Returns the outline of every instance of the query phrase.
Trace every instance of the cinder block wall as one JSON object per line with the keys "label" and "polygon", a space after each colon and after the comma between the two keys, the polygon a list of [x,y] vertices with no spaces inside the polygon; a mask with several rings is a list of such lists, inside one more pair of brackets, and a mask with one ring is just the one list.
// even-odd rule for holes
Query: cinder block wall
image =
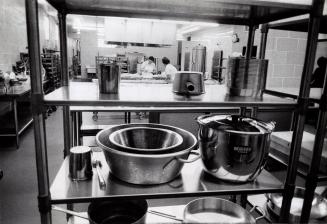
{"label": "cinder block wall", "polygon": [[[289,88],[299,88],[304,62],[305,53],[307,37],[307,32],[298,32],[269,29],[268,35],[265,58],[269,60],[267,79],[267,88],[271,88],[275,87],[282,88],[280,87]],[[238,34],[240,42],[232,44],[232,52],[242,52],[242,47],[246,46],[248,33],[243,26],[234,26],[234,32]],[[327,42],[319,42],[315,59],[315,68],[317,67],[316,60],[322,56],[327,57]],[[254,44],[258,46],[257,55],[258,57],[261,34],[261,30],[256,30]]]}
{"label": "cinder block wall", "polygon": [[266,57],[269,61],[267,87],[299,87],[303,68],[305,53],[306,44],[307,38],[307,33],[303,32],[298,32],[275,30],[270,30],[268,34],[268,41],[266,51]]}

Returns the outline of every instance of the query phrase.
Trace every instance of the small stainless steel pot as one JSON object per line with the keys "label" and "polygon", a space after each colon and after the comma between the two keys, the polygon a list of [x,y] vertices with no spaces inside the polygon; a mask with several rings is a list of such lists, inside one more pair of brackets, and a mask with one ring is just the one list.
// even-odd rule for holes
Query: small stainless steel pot
{"label": "small stainless steel pot", "polygon": [[[137,124],[128,124],[120,125],[100,131],[96,137],[96,141],[99,147],[103,149],[105,157],[110,169],[110,171],[113,175],[122,180],[129,183],[140,184],[157,184],[169,182],[179,175],[184,163],[192,162],[201,157],[198,152],[191,152],[192,150],[197,148],[197,141],[195,136],[191,133],[185,130],[179,128],[166,125],[152,124],[151,123],[143,124],[135,123]],[[175,132],[182,136],[183,140],[182,144],[177,148],[179,149],[169,153],[153,154],[145,154],[124,152],[124,151],[114,149],[109,140],[109,135],[114,131],[122,128],[139,127],[147,127],[154,128],[163,126],[167,129]],[[187,161],[190,153],[197,154],[196,158]]]}
{"label": "small stainless steel pot", "polygon": [[[132,200],[127,200],[104,201],[100,202],[93,202],[89,205],[88,210],[88,215],[91,220],[95,223],[108,224],[115,224],[115,223],[119,224],[123,223],[128,224],[138,224],[145,223],[147,211],[148,209],[148,205],[147,201],[143,199],[138,199]],[[90,224],[94,224],[91,221]]]}
{"label": "small stainless steel pot", "polygon": [[228,181],[241,183],[254,180],[262,170],[268,156],[270,141],[270,135],[275,126],[273,122],[266,123],[255,119],[236,115],[204,115],[197,118],[199,129],[198,133],[199,145],[201,151],[203,164],[206,172],[220,179]]}
{"label": "small stainless steel pot", "polygon": [[[289,222],[292,223],[299,223],[301,215],[303,202],[304,200],[305,189],[300,187],[296,187],[294,192],[294,196],[292,200],[289,218]],[[327,200],[319,195],[315,193],[314,198],[312,202],[312,207],[310,215],[310,219],[313,223],[314,220],[320,219],[327,216]],[[282,194],[278,193],[273,193],[275,194],[266,194],[267,200],[267,209],[270,215],[271,213],[275,218],[279,217],[279,216],[282,204],[283,197]]]}
{"label": "small stainless steel pot", "polygon": [[257,220],[265,217],[263,216],[259,217],[255,219],[251,214],[255,207],[249,212],[243,208],[239,205],[230,201],[219,198],[208,197],[206,198],[202,198],[196,199],[192,201],[187,204],[184,210],[184,223],[250,223],[255,224]]}
{"label": "small stainless steel pot", "polygon": [[155,153],[165,153],[170,152],[178,147],[182,144],[183,140],[181,135],[173,131],[166,129],[163,125],[161,129],[158,124],[158,128],[142,127],[135,127],[123,128],[116,131],[109,135],[109,141],[114,145],[115,149],[120,149],[118,150],[134,153],[144,153],[148,154]]}
{"label": "small stainless steel pot", "polygon": [[253,207],[249,212],[237,204],[230,201],[219,198],[211,197],[207,197],[203,198],[196,199],[190,202],[186,205],[184,209],[183,218],[181,218],[168,214],[151,210],[148,211],[149,213],[171,219],[177,221],[185,223],[240,223],[256,223],[256,221],[265,217],[265,213],[262,211],[263,215],[255,219],[251,214],[257,206]]}
{"label": "small stainless steel pot", "polygon": [[182,71],[184,72],[177,72],[174,79],[173,84],[173,92],[178,94],[191,95],[199,95],[204,93],[205,91],[203,74],[200,72],[188,72]]}

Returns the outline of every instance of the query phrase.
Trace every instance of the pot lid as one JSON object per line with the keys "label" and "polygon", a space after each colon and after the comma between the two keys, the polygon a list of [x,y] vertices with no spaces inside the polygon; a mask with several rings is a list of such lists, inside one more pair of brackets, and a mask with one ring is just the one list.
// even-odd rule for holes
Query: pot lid
{"label": "pot lid", "polygon": [[257,134],[271,133],[275,126],[275,122],[264,122],[253,118],[240,116],[241,115],[204,115],[199,117],[198,116],[197,120],[200,125],[204,125],[212,128],[226,131],[231,132],[239,133],[243,133],[250,134],[248,133]]}

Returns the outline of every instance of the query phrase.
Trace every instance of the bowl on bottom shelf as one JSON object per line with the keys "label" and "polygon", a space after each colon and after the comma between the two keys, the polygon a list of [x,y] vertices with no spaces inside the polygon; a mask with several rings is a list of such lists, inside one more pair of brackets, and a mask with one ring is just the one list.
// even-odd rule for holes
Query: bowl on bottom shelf
{"label": "bowl on bottom shelf", "polygon": [[[179,175],[184,163],[188,162],[192,162],[201,157],[197,152],[191,152],[192,150],[197,149],[197,139],[193,134],[183,129],[167,125],[147,123],[145,124],[136,123],[134,124],[127,124],[119,125],[100,131],[96,137],[96,141],[99,147],[102,148],[111,173],[119,179],[129,183],[138,184],[159,184],[171,181]],[[182,136],[183,140],[181,145],[177,149],[172,152],[157,154],[151,154],[133,153],[116,150],[109,140],[109,137],[114,131],[125,128],[133,128],[136,127],[163,128],[177,133]],[[194,154],[198,154],[196,158],[189,161],[187,159],[191,153]]]}
{"label": "bowl on bottom shelf", "polygon": [[155,154],[167,153],[172,151],[178,148],[182,144],[183,140],[182,136],[175,132],[164,127],[160,128],[146,127],[142,126],[140,127],[135,127],[123,128],[115,131],[109,135],[109,140],[113,147],[118,150],[126,152],[134,153]]}

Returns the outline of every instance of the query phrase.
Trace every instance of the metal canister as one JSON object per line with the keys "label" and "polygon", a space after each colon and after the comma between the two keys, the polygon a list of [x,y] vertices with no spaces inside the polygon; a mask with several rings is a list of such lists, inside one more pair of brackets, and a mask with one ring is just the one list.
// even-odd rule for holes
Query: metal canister
{"label": "metal canister", "polygon": [[228,59],[227,74],[227,85],[229,92],[230,96],[250,96],[254,98],[261,98],[264,90],[267,76],[268,60],[262,59],[249,59],[238,57],[233,57]]}
{"label": "metal canister", "polygon": [[91,151],[90,147],[84,146],[75,146],[70,149],[69,166],[69,175],[72,180],[87,180],[92,178],[92,172],[91,155]]}
{"label": "metal canister", "polygon": [[100,93],[112,93],[116,94],[119,93],[120,77],[120,66],[116,63],[111,63],[107,64],[101,64],[100,67],[100,73],[98,78],[99,82],[99,87]]}

